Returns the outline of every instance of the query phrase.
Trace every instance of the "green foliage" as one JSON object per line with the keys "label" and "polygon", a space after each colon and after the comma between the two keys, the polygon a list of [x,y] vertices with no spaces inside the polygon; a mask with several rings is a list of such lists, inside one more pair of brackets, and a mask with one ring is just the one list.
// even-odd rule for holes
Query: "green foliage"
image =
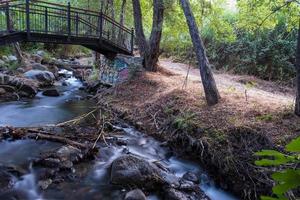
{"label": "green foliage", "polygon": [[[227,9],[223,0],[207,1],[206,0],[196,1],[190,0],[210,61],[216,69],[229,71],[235,73],[253,75],[266,80],[291,81],[295,76],[294,63],[295,65],[295,54],[298,24],[299,20],[300,6],[293,0],[289,4],[284,0],[243,0],[237,1],[237,10]],[[174,4],[167,11],[165,20],[162,44],[163,51],[165,56],[172,56],[177,58],[181,61],[197,63],[196,61],[188,30],[182,10],[178,4]]]}
{"label": "green foliage", "polygon": [[93,67],[92,72],[90,76],[88,78],[89,81],[97,81],[99,78],[99,73],[100,73],[98,68],[94,66]]}
{"label": "green foliage", "polygon": [[269,114],[264,114],[266,115],[263,115],[256,117],[256,120],[260,121],[271,122],[273,119],[274,118],[273,115]]}
{"label": "green foliage", "polygon": [[286,168],[282,170],[279,170],[272,174],[272,178],[276,183],[272,190],[273,194],[277,197],[272,197],[262,196],[261,199],[264,200],[287,200],[286,194],[287,192],[300,187],[300,169],[296,168],[297,169],[290,167],[300,163],[300,137],[298,137],[287,145],[286,144],[285,150],[290,153],[286,154],[273,150],[263,150],[259,152],[255,153],[255,155],[260,156],[264,158],[255,162],[256,165],[261,166],[280,166]]}
{"label": "green foliage", "polygon": [[12,50],[10,46],[1,46],[0,49],[0,60],[3,55],[7,55],[12,54]]}
{"label": "green foliage", "polygon": [[175,128],[188,131],[192,130],[195,127],[196,123],[195,114],[190,112],[182,112],[181,114],[175,117],[173,124]]}

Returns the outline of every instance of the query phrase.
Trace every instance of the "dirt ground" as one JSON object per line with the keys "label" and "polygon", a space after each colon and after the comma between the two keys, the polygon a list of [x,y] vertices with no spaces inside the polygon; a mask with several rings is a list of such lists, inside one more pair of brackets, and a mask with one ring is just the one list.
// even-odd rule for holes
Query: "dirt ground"
{"label": "dirt ground", "polygon": [[[121,110],[130,112],[139,110],[141,115],[144,108],[150,105],[154,105],[167,98],[173,97],[179,99],[181,104],[180,110],[184,113],[193,113],[193,118],[203,127],[209,128],[224,129],[231,127],[244,126],[248,126],[257,129],[270,137],[275,143],[279,143],[287,138],[296,136],[300,134],[300,119],[293,114],[294,98],[294,92],[292,88],[279,86],[275,83],[260,80],[253,77],[215,73],[215,79],[222,98],[219,104],[212,107],[208,107],[205,102],[204,92],[202,88],[200,75],[198,69],[191,67],[188,78],[186,79],[187,73],[189,66],[167,60],[160,60],[160,72],[156,73],[151,73],[147,72],[140,77],[114,89],[112,100],[115,107]],[[155,126],[155,122],[150,122]]]}

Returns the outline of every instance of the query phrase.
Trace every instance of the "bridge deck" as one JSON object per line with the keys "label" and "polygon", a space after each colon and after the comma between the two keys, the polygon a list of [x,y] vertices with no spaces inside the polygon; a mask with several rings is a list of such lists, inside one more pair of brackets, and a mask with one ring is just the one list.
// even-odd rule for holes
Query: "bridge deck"
{"label": "bridge deck", "polygon": [[40,1],[22,0],[2,1],[0,4],[0,45],[4,45],[15,42],[36,42],[49,43],[68,44],[81,45],[103,54],[111,56],[119,53],[129,55],[131,55],[133,51],[133,47],[134,33],[132,29],[128,29],[106,15],[92,11],[71,7],[69,3],[67,6]]}

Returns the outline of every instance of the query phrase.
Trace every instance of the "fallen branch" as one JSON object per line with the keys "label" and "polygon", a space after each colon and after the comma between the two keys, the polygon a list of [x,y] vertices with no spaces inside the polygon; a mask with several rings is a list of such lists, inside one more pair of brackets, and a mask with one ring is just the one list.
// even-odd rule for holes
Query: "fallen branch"
{"label": "fallen branch", "polygon": [[71,124],[73,125],[78,124],[78,123],[90,115],[92,115],[94,117],[93,113],[97,111],[99,109],[97,108],[93,110],[88,113],[82,115],[71,120],[57,124],[56,126],[63,126],[69,124],[73,123]]}
{"label": "fallen branch", "polygon": [[28,137],[34,139],[39,140],[37,139],[47,140],[55,142],[57,142],[61,143],[66,144],[77,147],[81,149],[86,149],[87,147],[86,145],[79,143],[63,137],[51,135],[47,135],[42,133],[38,133],[36,134],[31,135]]}

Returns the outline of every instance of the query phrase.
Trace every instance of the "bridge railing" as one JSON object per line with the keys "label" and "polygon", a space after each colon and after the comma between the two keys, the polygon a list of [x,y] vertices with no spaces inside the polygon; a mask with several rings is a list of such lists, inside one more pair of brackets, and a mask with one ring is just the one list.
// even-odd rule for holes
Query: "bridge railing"
{"label": "bridge railing", "polygon": [[133,44],[134,34],[133,30],[123,26],[114,20],[102,13],[71,7],[70,3],[67,5],[63,5],[34,0],[14,0],[10,1],[4,1],[0,2],[0,34],[3,34],[17,32],[26,32],[29,37],[31,33],[38,33],[60,35],[64,35],[70,37],[82,37],[95,38],[99,39],[99,42],[106,41],[118,47],[130,52],[133,52]]}

